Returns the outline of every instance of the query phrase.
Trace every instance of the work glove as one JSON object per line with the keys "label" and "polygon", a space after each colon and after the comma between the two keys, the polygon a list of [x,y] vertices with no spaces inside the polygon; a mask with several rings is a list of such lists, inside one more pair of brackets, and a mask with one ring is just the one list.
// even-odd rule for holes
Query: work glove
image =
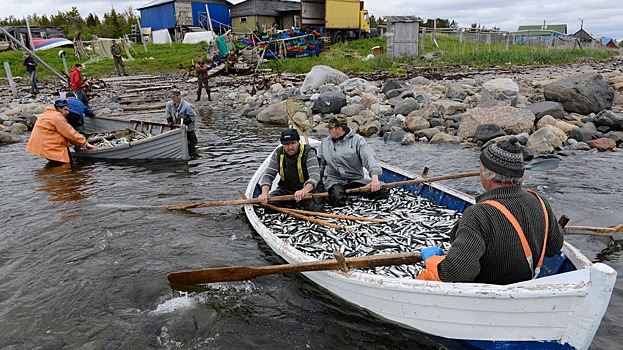
{"label": "work glove", "polygon": [[426,247],[421,250],[421,256],[423,260],[424,261],[433,256],[444,256],[443,251],[441,248],[437,247]]}

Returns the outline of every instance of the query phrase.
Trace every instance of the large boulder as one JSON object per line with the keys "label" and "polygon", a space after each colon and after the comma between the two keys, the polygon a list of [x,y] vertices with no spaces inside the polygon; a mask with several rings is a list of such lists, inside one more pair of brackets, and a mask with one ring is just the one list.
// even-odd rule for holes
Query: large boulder
{"label": "large boulder", "polygon": [[502,136],[505,136],[506,134],[500,126],[496,124],[480,124],[476,129],[474,137],[473,142],[480,142],[485,143],[492,139]]}
{"label": "large boulder", "polygon": [[8,134],[10,133],[4,132],[0,132],[0,144],[5,143],[15,143],[20,142],[20,140],[19,136]]}
{"label": "large boulder", "polygon": [[420,108],[420,106],[414,98],[410,97],[406,98],[398,103],[394,109],[394,114],[398,114],[407,115],[411,112]]}
{"label": "large boulder", "polygon": [[583,142],[600,138],[604,136],[602,132],[598,132],[594,124],[589,122],[583,125],[582,127],[573,129],[570,133],[568,137],[578,141]]}
{"label": "large boulder", "polygon": [[604,110],[611,109],[614,96],[614,89],[607,84],[599,73],[586,73],[569,77],[558,81],[548,85],[544,88],[544,96],[546,100],[560,102],[567,112],[573,112],[586,115],[593,113],[598,113]]}
{"label": "large boulder", "polygon": [[457,136],[465,139],[474,137],[478,126],[484,124],[494,124],[498,125],[508,134],[518,134],[524,132],[530,133],[533,129],[535,116],[529,110],[517,108],[510,106],[495,106],[490,108],[477,107],[469,110],[464,113],[458,131]]}
{"label": "large boulder", "polygon": [[259,122],[275,124],[282,125],[288,125],[288,117],[285,105],[286,101],[281,102],[272,104],[267,107],[257,114],[256,118]]}
{"label": "large boulder", "polygon": [[519,86],[512,80],[508,78],[501,78],[499,79],[493,79],[486,82],[482,85],[481,93],[483,102],[491,100],[506,101],[510,101],[511,106],[516,106],[519,95]]}
{"label": "large boulder", "polygon": [[307,75],[301,86],[301,92],[305,94],[305,93],[309,92],[318,88],[322,85],[328,83],[338,85],[347,80],[348,76],[344,73],[331,67],[322,65],[318,65],[313,67]]}
{"label": "large boulder", "polygon": [[381,92],[385,94],[390,90],[401,89],[405,88],[405,86],[399,81],[395,79],[388,79],[383,85],[381,89]]}
{"label": "large boulder", "polygon": [[548,115],[552,116],[552,117],[557,119],[561,119],[565,117],[566,113],[561,103],[553,101],[543,101],[541,102],[535,103],[526,107],[529,110],[535,115],[536,120],[540,120],[543,116]]}
{"label": "large boulder", "polygon": [[329,91],[320,94],[318,98],[314,103],[312,109],[313,113],[331,114],[329,113],[338,114],[341,112],[341,108],[347,105],[346,95],[340,92]]}
{"label": "large boulder", "polygon": [[593,122],[597,127],[601,126],[605,126],[615,131],[623,131],[623,116],[608,110],[605,110],[598,113],[594,118]]}

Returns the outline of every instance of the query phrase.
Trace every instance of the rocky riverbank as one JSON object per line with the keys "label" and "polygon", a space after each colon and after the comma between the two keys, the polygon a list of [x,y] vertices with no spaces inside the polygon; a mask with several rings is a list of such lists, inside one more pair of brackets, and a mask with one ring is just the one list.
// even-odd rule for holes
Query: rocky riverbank
{"label": "rocky riverbank", "polygon": [[[345,115],[351,126],[364,136],[378,135],[388,141],[405,145],[417,142],[442,143],[458,143],[480,146],[517,136],[523,146],[527,159],[535,156],[568,155],[578,151],[617,151],[623,142],[623,58],[617,57],[605,61],[543,67],[520,67],[473,70],[450,67],[446,72],[423,70],[406,79],[385,78],[382,72],[352,76],[325,66],[317,66],[305,75],[281,75],[258,77],[237,77],[219,76],[210,81],[215,88],[213,102],[203,101],[195,103],[198,114],[203,117],[211,115],[214,104],[227,104],[239,114],[265,123],[287,125],[286,100],[291,97],[302,99],[313,113],[313,130],[320,134],[326,134],[326,122],[334,115]],[[95,84],[91,105],[98,115],[123,115],[131,104],[148,115],[151,107],[155,117],[162,117],[163,102],[168,101],[167,88],[148,89],[138,94],[129,94],[130,87],[124,79]],[[51,93],[38,98],[4,99],[0,106],[1,142],[23,142],[35,116],[59,94]],[[182,89],[188,101],[194,101],[194,83],[180,76],[170,75],[161,78],[169,85]],[[61,86],[44,86],[45,91],[60,91]]]}

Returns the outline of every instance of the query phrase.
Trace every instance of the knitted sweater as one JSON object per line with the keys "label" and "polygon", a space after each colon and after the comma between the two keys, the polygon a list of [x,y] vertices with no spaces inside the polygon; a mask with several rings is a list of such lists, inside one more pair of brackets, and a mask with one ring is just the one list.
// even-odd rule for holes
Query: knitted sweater
{"label": "knitted sweater", "polygon": [[[537,197],[525,191],[519,186],[505,186],[488,191],[476,198],[477,203],[466,210],[461,219],[450,233],[451,246],[446,257],[438,266],[440,280],[447,282],[472,282],[498,284],[508,284],[531,279],[532,273],[526,260],[518,234],[506,217],[495,207],[480,202],[492,199],[501,203],[514,215],[523,230],[531,250],[535,268],[540,258],[544,236],[545,222],[542,208]],[[560,250],[563,244],[563,232],[554,215],[548,202],[543,197],[549,216],[549,229],[545,255],[552,256]]]}

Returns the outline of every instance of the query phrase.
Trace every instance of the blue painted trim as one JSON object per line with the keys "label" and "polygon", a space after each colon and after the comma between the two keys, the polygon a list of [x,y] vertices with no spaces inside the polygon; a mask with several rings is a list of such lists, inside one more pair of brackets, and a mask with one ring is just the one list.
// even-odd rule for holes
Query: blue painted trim
{"label": "blue painted trim", "polygon": [[561,350],[570,349],[568,350],[576,349],[568,344],[562,344],[556,341],[545,342],[541,341],[489,341],[467,340],[464,342],[479,349],[487,349],[510,350],[526,350],[530,349],[547,350],[551,349]]}

